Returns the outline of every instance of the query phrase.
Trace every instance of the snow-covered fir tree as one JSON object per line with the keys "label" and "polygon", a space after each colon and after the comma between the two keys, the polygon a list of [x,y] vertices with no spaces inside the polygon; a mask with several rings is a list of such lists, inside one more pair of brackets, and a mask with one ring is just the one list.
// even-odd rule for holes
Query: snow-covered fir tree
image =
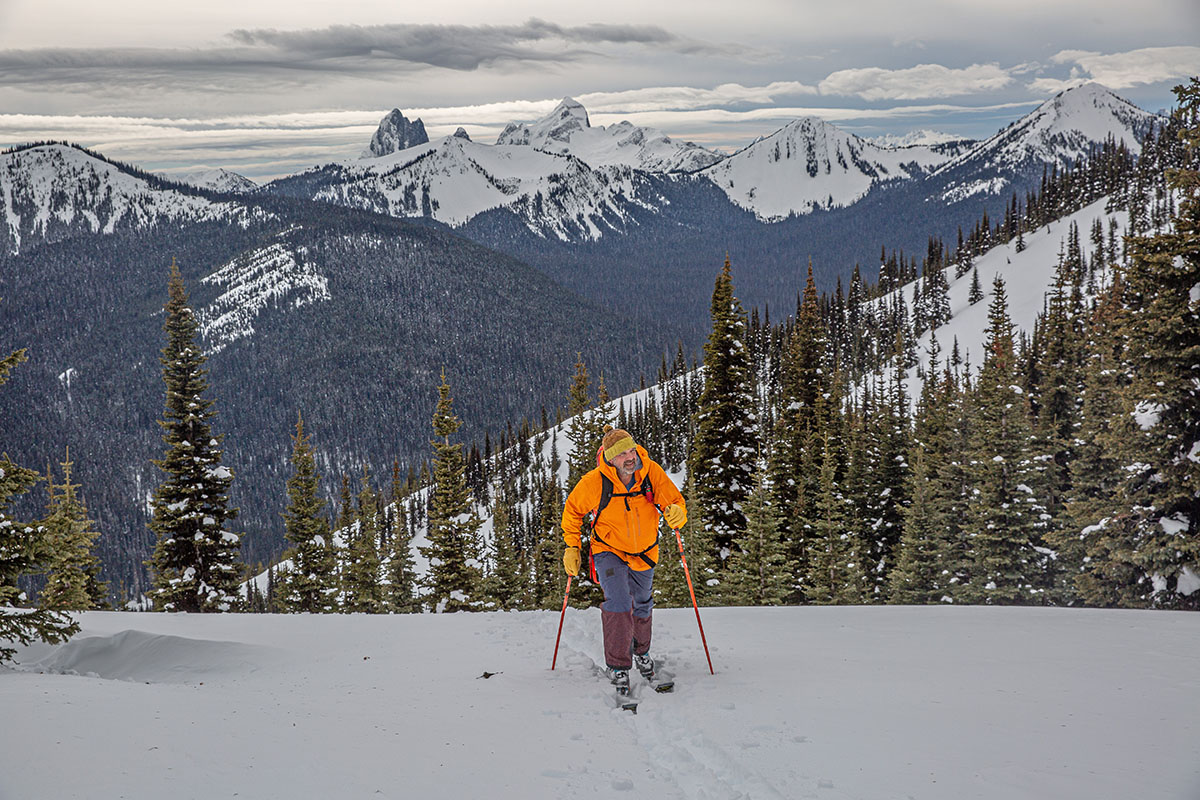
{"label": "snow-covered fir tree", "polygon": [[198,323],[189,303],[180,270],[172,259],[164,324],[167,340],[160,359],[167,400],[161,425],[167,452],[155,464],[166,476],[153,494],[151,528],[159,537],[150,564],[155,588],[149,593],[157,608],[168,611],[217,612],[237,609],[241,599],[239,585],[242,573],[239,549],[240,535],[225,529],[225,522],[237,514],[227,501],[233,474],[222,462],[221,436],[213,433],[214,401],[204,396],[208,389],[206,359],[198,343]]}
{"label": "snow-covered fir tree", "polygon": [[704,385],[696,417],[696,435],[689,461],[689,474],[694,480],[695,506],[689,509],[689,517],[699,519],[723,562],[734,543],[746,530],[744,504],[753,486],[758,431],[753,377],[745,341],[747,318],[733,291],[731,264],[728,257],[714,285],[711,308],[712,331],[704,348]]}
{"label": "snow-covered fir tree", "polygon": [[1118,517],[1112,522],[1124,536],[1142,573],[1137,590],[1139,601],[1166,608],[1200,608],[1200,379],[1196,376],[1200,358],[1200,79],[1193,78],[1188,85],[1177,87],[1180,120],[1187,152],[1186,165],[1168,172],[1169,185],[1179,194],[1178,214],[1170,231],[1136,238],[1129,243],[1130,261],[1126,272],[1128,309],[1125,330],[1132,373],[1119,423],[1125,430]]}
{"label": "snow-covered fir tree", "polygon": [[[47,608],[30,609],[27,596],[17,587],[17,579],[36,570],[40,561],[47,555],[44,531],[35,523],[18,521],[11,516],[10,507],[16,498],[26,493],[40,478],[35,471],[16,465],[0,450],[0,664],[10,661],[16,649],[4,643],[28,644],[34,641],[57,643],[65,641],[78,631],[78,623],[66,614]],[[0,359],[0,388],[7,382],[10,371],[26,359],[25,350],[17,350]]]}
{"label": "snow-covered fir tree", "polygon": [[753,488],[746,502],[745,511],[747,522],[746,532],[737,542],[729,564],[725,601],[734,605],[782,605],[792,589],[792,578],[788,563],[787,549],[780,535],[780,512],[773,504],[773,496],[766,482],[766,469],[756,471]]}

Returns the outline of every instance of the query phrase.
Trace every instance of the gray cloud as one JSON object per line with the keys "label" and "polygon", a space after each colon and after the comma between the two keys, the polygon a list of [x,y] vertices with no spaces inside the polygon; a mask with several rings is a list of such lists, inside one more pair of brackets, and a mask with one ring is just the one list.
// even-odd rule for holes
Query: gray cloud
{"label": "gray cloud", "polygon": [[275,81],[291,84],[310,82],[317,75],[370,74],[384,68],[410,70],[432,67],[460,71],[471,71],[506,63],[567,63],[626,47],[690,56],[744,53],[744,48],[714,44],[679,36],[657,25],[617,24],[591,24],[569,27],[534,18],[516,25],[460,25],[402,24],[366,26],[338,25],[309,30],[240,29],[227,34],[228,45],[208,48],[96,47],[0,50],[0,86],[54,86],[66,90],[81,90],[100,84],[117,91],[125,78],[139,87],[212,80],[218,74],[232,80]]}
{"label": "gray cloud", "polygon": [[293,31],[267,29],[235,31],[228,35],[235,43],[254,48],[267,47],[289,62],[316,62],[334,59],[382,59],[467,71],[504,61],[567,61],[595,52],[587,48],[603,45],[631,45],[665,47],[677,52],[696,54],[718,51],[715,46],[677,36],[658,26],[595,24],[573,27],[566,27],[535,18],[518,25],[463,25],[401,24],[368,26],[336,25],[321,29]]}

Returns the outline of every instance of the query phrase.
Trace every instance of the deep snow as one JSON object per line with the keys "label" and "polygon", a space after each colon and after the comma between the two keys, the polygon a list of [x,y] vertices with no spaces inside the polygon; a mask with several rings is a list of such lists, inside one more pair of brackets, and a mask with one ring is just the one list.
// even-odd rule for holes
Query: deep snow
{"label": "deep snow", "polygon": [[644,694],[637,716],[613,708],[610,690],[594,674],[601,652],[598,609],[568,610],[557,670],[549,671],[558,612],[396,616],[177,615],[91,612],[82,615],[83,631],[66,645],[21,648],[16,669],[0,668],[0,799],[85,798],[783,798],[965,800],[1200,799],[1200,614],[1024,608],[793,607],[701,610],[717,674],[709,675],[691,609],[657,609],[655,650],[679,679],[674,695]]}

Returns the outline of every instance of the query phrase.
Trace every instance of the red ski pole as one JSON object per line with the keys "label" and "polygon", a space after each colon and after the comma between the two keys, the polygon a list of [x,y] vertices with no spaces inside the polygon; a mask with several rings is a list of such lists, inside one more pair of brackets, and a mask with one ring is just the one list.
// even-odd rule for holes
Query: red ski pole
{"label": "red ski pole", "polygon": [[572,576],[568,575],[562,610],[560,617],[560,622],[558,628],[558,632],[556,639],[551,669],[554,670],[555,668],[560,639],[571,586]]}
{"label": "red ski pole", "polygon": [[[692,601],[703,645],[710,670],[710,673],[715,675],[700,616],[697,602],[686,559],[684,552],[681,535],[678,529],[672,528],[677,540],[678,547],[681,560]],[[656,508],[662,513],[662,508],[655,504]]]}

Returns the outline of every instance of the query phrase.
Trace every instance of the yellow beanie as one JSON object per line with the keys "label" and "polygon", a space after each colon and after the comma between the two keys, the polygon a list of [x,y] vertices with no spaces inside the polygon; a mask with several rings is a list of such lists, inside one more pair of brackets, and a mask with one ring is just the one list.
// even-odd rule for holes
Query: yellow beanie
{"label": "yellow beanie", "polygon": [[602,440],[602,448],[605,460],[610,460],[617,455],[634,447],[635,443],[631,435],[626,430],[605,426],[606,430]]}

